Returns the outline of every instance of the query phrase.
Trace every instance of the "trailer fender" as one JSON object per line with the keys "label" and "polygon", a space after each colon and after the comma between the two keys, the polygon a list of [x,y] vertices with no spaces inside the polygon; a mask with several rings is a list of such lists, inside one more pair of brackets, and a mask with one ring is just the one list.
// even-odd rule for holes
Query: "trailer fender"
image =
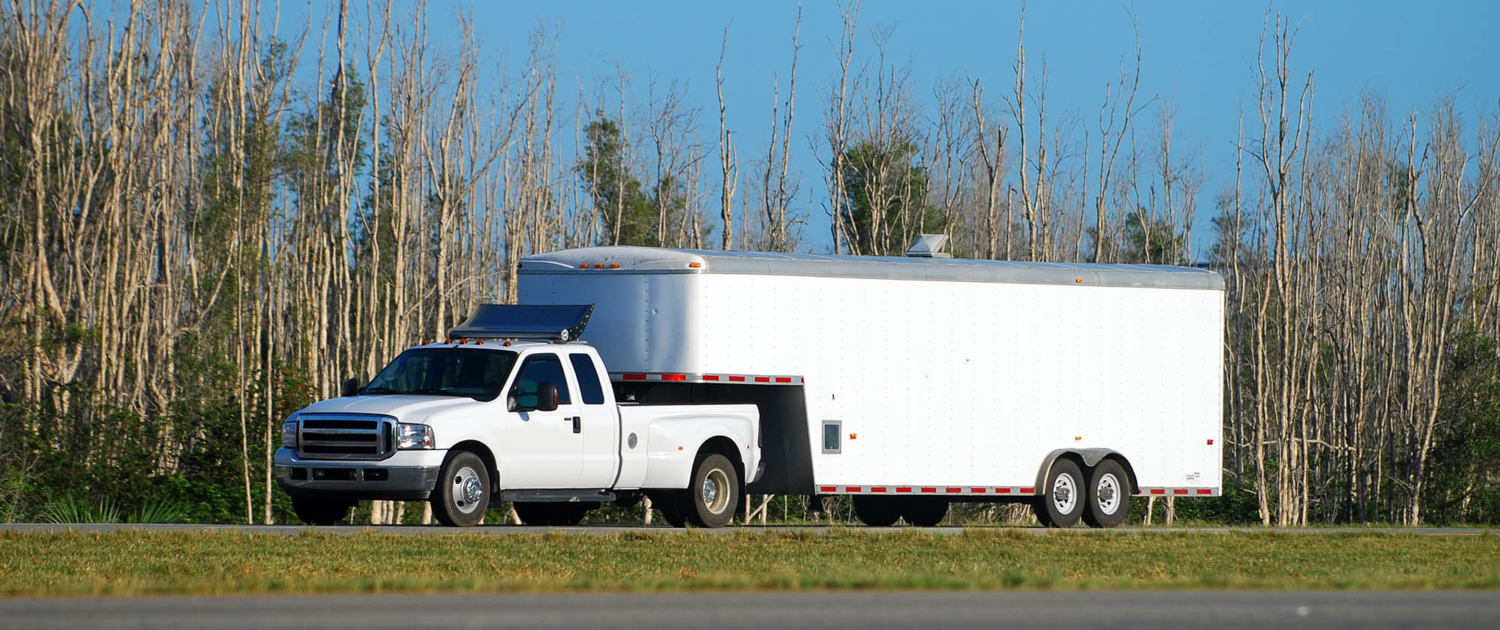
{"label": "trailer fender", "polygon": [[1050,452],[1044,459],[1039,469],[1035,486],[1037,495],[1044,494],[1047,476],[1053,464],[1057,459],[1066,455],[1071,455],[1082,462],[1085,467],[1091,468],[1107,457],[1117,460],[1125,470],[1128,477],[1132,493],[1138,492],[1138,486],[1133,468],[1125,456],[1112,449],[1104,448],[1084,448],[1082,449],[1057,449]]}

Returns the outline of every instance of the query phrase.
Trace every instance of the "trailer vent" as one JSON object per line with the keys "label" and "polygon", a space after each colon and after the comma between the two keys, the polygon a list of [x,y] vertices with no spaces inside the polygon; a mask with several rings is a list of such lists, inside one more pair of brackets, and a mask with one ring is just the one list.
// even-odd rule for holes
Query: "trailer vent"
{"label": "trailer vent", "polygon": [[951,254],[939,253],[948,240],[948,236],[941,234],[922,234],[917,236],[906,252],[906,257],[921,258],[951,258]]}

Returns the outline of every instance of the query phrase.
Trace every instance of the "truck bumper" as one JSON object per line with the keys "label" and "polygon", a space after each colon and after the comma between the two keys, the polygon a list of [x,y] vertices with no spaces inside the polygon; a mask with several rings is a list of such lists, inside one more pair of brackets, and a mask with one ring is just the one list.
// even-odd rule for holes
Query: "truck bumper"
{"label": "truck bumper", "polygon": [[325,495],[356,499],[426,501],[436,485],[438,472],[447,451],[407,451],[399,452],[384,460],[369,461],[306,459],[300,458],[293,449],[283,448],[277,451],[274,462],[279,485],[290,494],[298,496]]}

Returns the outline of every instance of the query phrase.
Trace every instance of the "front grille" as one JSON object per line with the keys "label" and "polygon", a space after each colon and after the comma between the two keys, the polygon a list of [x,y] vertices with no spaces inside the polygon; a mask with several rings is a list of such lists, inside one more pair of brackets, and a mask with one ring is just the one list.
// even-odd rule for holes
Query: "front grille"
{"label": "front grille", "polygon": [[299,423],[299,453],[305,459],[381,459],[389,455],[393,449],[394,421],[388,418],[365,416],[304,416]]}

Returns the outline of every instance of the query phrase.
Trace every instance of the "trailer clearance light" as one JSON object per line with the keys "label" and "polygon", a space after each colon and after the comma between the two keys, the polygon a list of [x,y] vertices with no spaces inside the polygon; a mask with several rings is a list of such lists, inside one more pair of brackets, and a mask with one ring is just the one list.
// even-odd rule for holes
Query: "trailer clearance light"
{"label": "trailer clearance light", "polygon": [[430,450],[435,448],[434,443],[433,432],[430,426],[423,424],[415,424],[401,423],[397,425],[396,434],[397,448],[401,450]]}
{"label": "trailer clearance light", "polygon": [[703,264],[695,262],[693,263],[689,263],[688,267],[691,268],[701,268]]}

